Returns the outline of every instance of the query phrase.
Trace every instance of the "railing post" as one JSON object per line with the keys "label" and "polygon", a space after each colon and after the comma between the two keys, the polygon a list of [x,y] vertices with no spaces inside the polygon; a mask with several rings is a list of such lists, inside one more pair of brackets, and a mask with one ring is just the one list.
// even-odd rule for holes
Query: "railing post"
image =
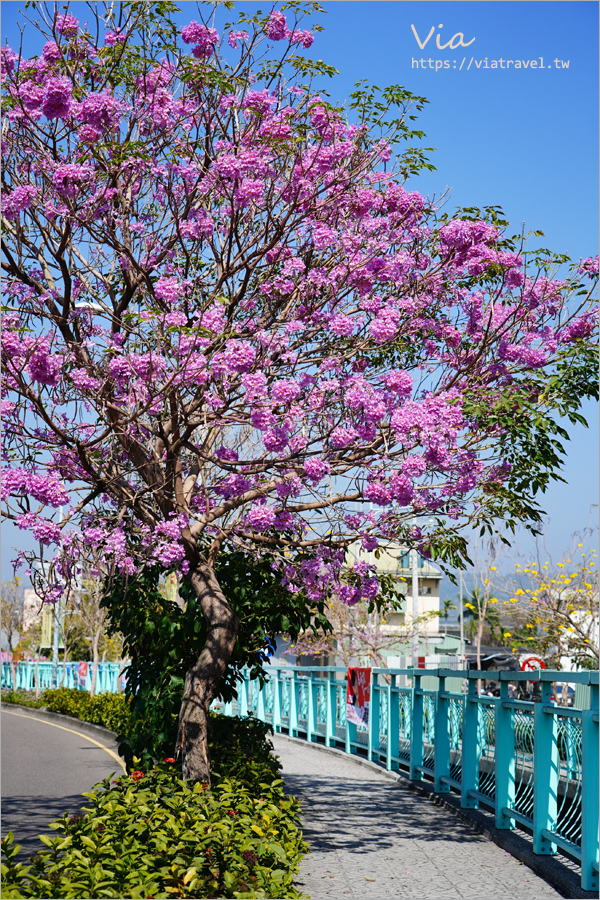
{"label": "railing post", "polygon": [[280,672],[278,669],[274,671],[274,685],[273,708],[273,728],[274,732],[279,733],[281,732],[282,720],[282,684],[280,676]]}
{"label": "railing post", "polygon": [[266,684],[261,686],[258,682],[257,684],[258,694],[256,714],[257,718],[264,722],[266,719],[266,713],[265,696]]}
{"label": "railing post", "polygon": [[552,686],[550,682],[541,682],[541,702],[536,704],[534,710],[534,747],[533,751],[534,777],[533,840],[533,852],[540,855],[555,855],[558,846],[542,834],[543,830],[556,831],[559,776],[558,725],[557,715],[544,712],[544,706],[551,703],[551,692]]}
{"label": "railing post", "polygon": [[337,722],[336,714],[337,704],[337,689],[336,685],[335,672],[329,672],[325,687],[326,695],[326,729],[325,742],[327,747],[336,746],[336,738],[337,732],[336,728]]}
{"label": "railing post", "polygon": [[356,746],[357,736],[357,725],[349,721],[346,709],[345,743],[345,752],[349,754],[355,754],[357,750]]}
{"label": "railing post", "polygon": [[300,687],[295,668],[292,672],[292,677],[290,681],[290,703],[289,726],[288,732],[290,736],[296,737],[298,733],[299,705],[299,691]]}
{"label": "railing post", "polygon": [[318,728],[318,684],[315,683],[314,672],[311,670],[309,674],[309,683],[307,687],[307,741],[312,742],[317,740]]}
{"label": "railing post", "polygon": [[369,712],[368,733],[368,760],[379,759],[380,743],[380,698],[381,688],[378,683],[378,673],[372,671],[372,677]]}
{"label": "railing post", "polygon": [[386,760],[386,769],[391,770],[399,770],[399,763],[396,759],[399,757],[400,737],[400,715],[399,711],[400,701],[400,692],[397,687],[397,676],[390,676],[390,683],[387,687],[387,737]]}
{"label": "railing post", "polygon": [[248,684],[245,671],[241,673],[241,682],[238,691],[238,701],[240,716],[245,718],[248,714]]}
{"label": "railing post", "polygon": [[462,808],[479,809],[479,801],[468,793],[473,790],[478,790],[479,784],[479,767],[482,749],[485,737],[485,720],[481,704],[478,700],[476,692],[477,684],[477,679],[469,679],[468,693],[465,697],[465,706],[463,722],[462,757],[461,803]]}
{"label": "railing post", "polygon": [[515,747],[514,724],[514,710],[503,706],[503,701],[508,701],[508,680],[500,680],[500,698],[496,704],[495,715],[495,824],[498,829],[514,829],[516,820],[503,812],[504,808],[514,809],[515,800]]}
{"label": "railing post", "polygon": [[589,891],[598,891],[599,879],[597,867],[599,859],[598,818],[599,775],[598,742],[599,727],[598,722],[598,685],[591,684],[590,709],[583,712],[582,721],[582,833],[581,850],[582,872],[582,889]]}
{"label": "railing post", "polygon": [[446,677],[440,675],[435,712],[434,769],[434,788],[436,792],[445,793],[450,792],[450,785],[441,778],[448,778],[450,771],[450,712],[451,706],[448,698],[442,696],[445,691]]}
{"label": "railing post", "polygon": [[418,767],[423,765],[423,696],[421,688],[421,674],[417,674],[417,670],[413,669],[413,687],[411,693],[411,721],[410,744],[410,779],[418,781],[423,780],[423,774]]}

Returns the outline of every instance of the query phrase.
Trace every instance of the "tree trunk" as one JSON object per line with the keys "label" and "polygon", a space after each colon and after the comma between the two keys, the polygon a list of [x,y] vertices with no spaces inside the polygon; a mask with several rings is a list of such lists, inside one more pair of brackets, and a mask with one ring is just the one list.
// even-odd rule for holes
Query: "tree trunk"
{"label": "tree trunk", "polygon": [[98,651],[100,635],[100,629],[94,635],[92,641],[93,664],[92,677],[90,696],[93,697],[95,696],[97,682],[99,658],[99,649]]}
{"label": "tree trunk", "polygon": [[210,761],[208,747],[208,727],[209,707],[215,695],[220,678],[224,673],[234,649],[239,623],[237,616],[224,596],[212,567],[202,564],[191,571],[189,576],[191,584],[198,597],[207,626],[207,639],[196,664],[186,672],[183,699],[179,717],[179,727],[175,754],[182,757],[183,775],[187,781],[210,783]]}
{"label": "tree trunk", "polygon": [[38,700],[40,692],[39,685],[39,681],[38,674],[40,658],[40,649],[38,648],[37,656],[36,661],[34,672],[35,699]]}
{"label": "tree trunk", "polygon": [[10,668],[11,674],[12,688],[15,692],[17,689],[17,666],[13,658],[12,650],[10,653]]}

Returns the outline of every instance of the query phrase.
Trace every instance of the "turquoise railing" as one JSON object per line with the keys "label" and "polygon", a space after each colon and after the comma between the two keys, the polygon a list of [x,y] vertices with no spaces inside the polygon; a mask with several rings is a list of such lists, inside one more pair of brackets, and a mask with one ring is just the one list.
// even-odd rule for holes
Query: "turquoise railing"
{"label": "turquoise railing", "polygon": [[[36,686],[35,662],[20,662],[16,664],[16,685],[13,685],[10,663],[4,661],[1,665],[1,688],[7,688],[33,690]],[[117,686],[120,664],[112,662],[99,663],[96,689],[96,693],[117,692]],[[72,688],[80,687],[79,680],[79,662],[68,662],[64,664],[59,662],[57,673],[57,685]],[[52,662],[39,662],[37,672],[37,685],[41,690],[52,687]],[[88,666],[88,672],[85,685],[81,685],[82,689],[90,690],[92,683],[92,662]]]}
{"label": "turquoise railing", "polygon": [[[463,808],[487,807],[494,812],[497,829],[523,827],[533,835],[533,853],[554,856],[559,848],[581,863],[581,888],[592,892],[598,890],[598,728],[598,672],[568,673],[568,682],[577,684],[577,697],[581,708],[557,706],[551,701],[552,683],[566,680],[566,673],[546,670],[526,673],[487,671],[372,669],[371,701],[367,728],[346,721],[346,668],[270,666],[268,679],[262,688],[245,673],[239,685],[237,701],[223,705],[225,714],[253,715],[272,724],[274,730],[342,749],[351,754],[361,754],[390,770],[402,770],[414,781],[430,780],[439,794],[457,791]],[[509,698],[509,682],[538,682],[541,692],[540,703]],[[500,682],[500,698],[476,694],[478,678]],[[463,678],[468,681],[468,691],[462,692]]]}

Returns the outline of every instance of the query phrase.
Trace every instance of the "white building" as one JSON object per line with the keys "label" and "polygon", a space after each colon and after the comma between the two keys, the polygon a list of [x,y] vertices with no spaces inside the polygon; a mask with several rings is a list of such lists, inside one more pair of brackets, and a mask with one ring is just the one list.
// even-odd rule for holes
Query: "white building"
{"label": "white building", "polygon": [[[376,559],[375,553],[362,551],[357,543],[349,547],[346,559],[349,566],[357,560],[363,560],[375,566],[378,573],[391,575],[398,581],[398,590],[406,596],[402,611],[386,613],[386,624],[381,627],[391,633],[410,624],[412,613],[412,564],[411,555],[407,548],[399,544],[390,543]],[[430,618],[421,624],[419,630],[424,635],[439,635],[440,621],[438,614],[440,607],[440,582],[443,575],[431,562],[418,555],[417,567],[418,575],[418,616],[430,613]]]}
{"label": "white building", "polygon": [[24,589],[23,631],[25,631],[33,624],[41,618],[43,602],[33,589]]}

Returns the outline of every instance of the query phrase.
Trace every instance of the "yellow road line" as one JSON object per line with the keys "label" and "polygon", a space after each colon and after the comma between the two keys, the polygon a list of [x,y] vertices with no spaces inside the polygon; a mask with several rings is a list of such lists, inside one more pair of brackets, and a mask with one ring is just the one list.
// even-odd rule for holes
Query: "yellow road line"
{"label": "yellow road line", "polygon": [[4,713],[49,725],[74,734],[92,743],[101,748],[113,758],[126,773],[126,766],[117,754],[104,745],[79,731],[62,726],[47,720],[2,709],[2,713]]}

